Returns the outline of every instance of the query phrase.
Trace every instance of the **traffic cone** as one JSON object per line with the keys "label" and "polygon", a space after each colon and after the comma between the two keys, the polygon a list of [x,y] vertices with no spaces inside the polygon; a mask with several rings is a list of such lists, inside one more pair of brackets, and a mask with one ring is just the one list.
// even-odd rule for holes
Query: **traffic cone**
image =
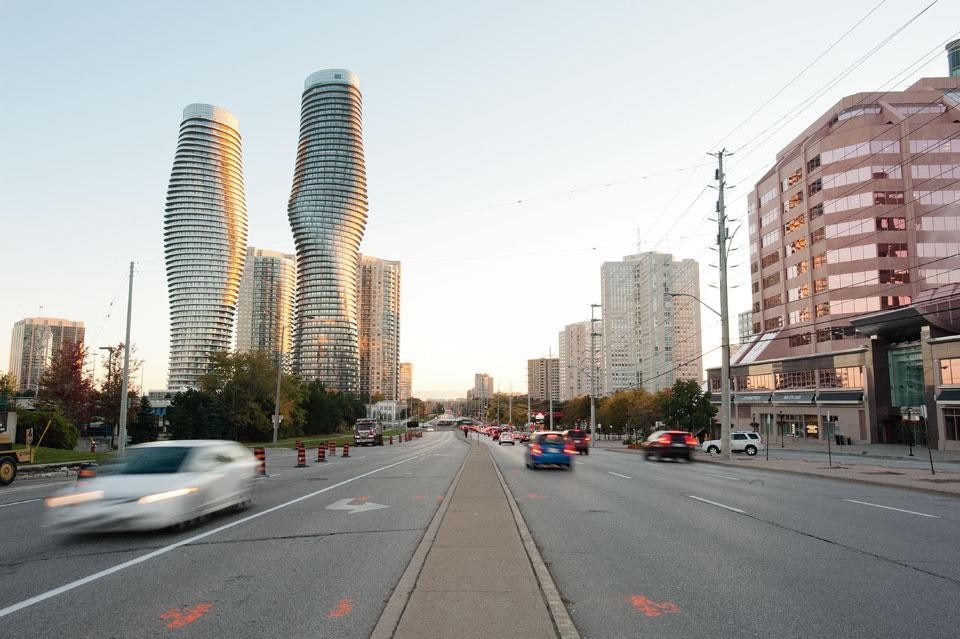
{"label": "traffic cone", "polygon": [[297,439],[295,442],[295,449],[298,449],[302,447],[302,443],[300,439]]}
{"label": "traffic cone", "polygon": [[329,441],[328,444],[328,450],[329,454],[331,457],[336,456],[336,445],[335,441]]}
{"label": "traffic cone", "polygon": [[343,448],[342,455],[343,459],[349,457],[349,443],[344,443]]}
{"label": "traffic cone", "polygon": [[393,437],[391,434],[389,437],[389,445],[393,445]]}
{"label": "traffic cone", "polygon": [[325,449],[323,445],[319,445],[321,446],[318,446],[318,451],[317,462],[324,462],[326,461],[325,454]]}
{"label": "traffic cone", "polygon": [[258,461],[257,469],[257,473],[261,476],[266,476],[266,472],[265,447],[254,447],[254,453],[255,457]]}
{"label": "traffic cone", "polygon": [[297,450],[297,463],[295,467],[298,468],[307,467],[306,461],[305,448],[299,447]]}

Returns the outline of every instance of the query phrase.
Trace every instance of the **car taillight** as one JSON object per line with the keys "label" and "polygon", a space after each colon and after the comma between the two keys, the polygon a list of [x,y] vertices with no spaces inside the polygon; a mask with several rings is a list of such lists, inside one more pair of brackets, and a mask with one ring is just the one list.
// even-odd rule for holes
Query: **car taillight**
{"label": "car taillight", "polygon": [[589,442],[591,440],[590,436],[586,436],[585,439],[585,441]]}
{"label": "car taillight", "polygon": [[669,436],[662,436],[658,439],[658,443],[664,445],[669,445],[671,442],[671,437]]}
{"label": "car taillight", "polygon": [[531,446],[530,450],[532,454],[540,454],[542,451],[541,447],[537,445],[532,445],[534,446]]}
{"label": "car taillight", "polygon": [[688,446],[697,446],[699,442],[698,441],[695,436],[690,435],[685,436],[685,441]]}
{"label": "car taillight", "polygon": [[569,446],[569,445],[564,447],[564,452],[568,454],[575,454],[576,450],[574,446]]}

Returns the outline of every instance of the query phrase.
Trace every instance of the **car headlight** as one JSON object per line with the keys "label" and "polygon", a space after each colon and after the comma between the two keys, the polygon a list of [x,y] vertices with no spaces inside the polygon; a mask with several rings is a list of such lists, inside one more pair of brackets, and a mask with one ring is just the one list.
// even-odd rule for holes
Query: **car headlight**
{"label": "car headlight", "polygon": [[197,487],[187,487],[144,496],[138,499],[138,503],[142,505],[179,497],[187,495],[198,491]]}
{"label": "car headlight", "polygon": [[52,496],[45,498],[44,503],[46,507],[58,507],[78,504],[101,499],[104,495],[103,491],[87,491],[89,492],[75,493],[58,496]]}

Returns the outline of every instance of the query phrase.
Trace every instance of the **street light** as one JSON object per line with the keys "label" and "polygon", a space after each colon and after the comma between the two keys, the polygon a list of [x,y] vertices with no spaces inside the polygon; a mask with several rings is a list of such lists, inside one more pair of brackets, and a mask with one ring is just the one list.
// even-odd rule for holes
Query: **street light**
{"label": "street light", "polygon": [[721,305],[722,312],[718,311],[692,294],[665,291],[671,297],[690,297],[721,318],[721,329],[722,333],[721,342],[722,357],[721,368],[721,439],[723,443],[721,447],[721,458],[727,460],[731,459],[731,443],[730,420],[731,416],[730,361],[730,352],[728,318],[726,316],[725,275],[724,278]]}
{"label": "street light", "polygon": [[281,331],[280,338],[277,349],[277,378],[275,400],[275,410],[272,416],[273,426],[273,434],[272,441],[275,445],[278,441],[278,429],[282,418],[280,412],[280,394],[282,374],[283,352],[283,348],[286,325],[284,322],[281,327]]}

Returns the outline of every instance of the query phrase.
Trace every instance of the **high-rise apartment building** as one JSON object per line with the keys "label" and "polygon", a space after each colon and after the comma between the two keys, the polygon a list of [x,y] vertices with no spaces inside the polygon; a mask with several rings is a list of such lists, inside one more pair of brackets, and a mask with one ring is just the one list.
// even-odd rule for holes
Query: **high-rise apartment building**
{"label": "high-rise apartment building", "polygon": [[[597,339],[591,351],[591,321],[585,321],[565,326],[563,331],[559,332],[559,401],[566,401],[576,397],[590,395],[592,391],[591,384],[591,379],[598,374],[599,369],[596,365],[600,351],[600,343]],[[591,364],[591,353],[595,355],[593,364]],[[599,387],[595,390],[599,392]]]}
{"label": "high-rise apartment building", "polygon": [[399,400],[402,402],[408,401],[412,396],[412,383],[413,367],[412,363],[406,362],[400,362]]}
{"label": "high-rise apartment building", "polygon": [[401,263],[367,256],[361,256],[359,292],[359,391],[362,397],[380,395],[386,400],[397,400],[399,393],[400,291]]}
{"label": "high-rise apartment building", "polygon": [[314,73],[307,78],[304,86],[299,144],[288,212],[297,254],[298,282],[294,355],[295,369],[306,380],[320,380],[328,390],[357,392],[359,387],[359,323],[357,290],[360,246],[366,223],[368,208],[362,132],[361,96],[358,76],[349,70],[330,69]]}
{"label": "high-rise apartment building", "polygon": [[476,373],[474,387],[467,392],[468,399],[480,399],[487,400],[493,396],[494,390],[494,378],[485,373]]}
{"label": "high-rise apartment building", "polygon": [[293,340],[292,336],[296,289],[296,261],[294,255],[248,246],[240,288],[237,309],[237,351],[242,352],[265,352],[273,356],[278,352],[288,355]]}
{"label": "high-rise apartment building", "polygon": [[676,380],[702,380],[701,341],[700,337],[699,268],[697,262],[691,259],[677,261],[669,254],[647,252],[625,257],[622,262],[605,262],[601,269],[601,292],[603,307],[603,344],[604,392],[611,393],[620,390],[642,388],[652,393],[671,387]]}
{"label": "high-rise apartment building", "polygon": [[34,317],[24,319],[15,323],[12,332],[9,363],[9,373],[15,376],[19,391],[37,391],[39,379],[50,362],[63,346],[74,343],[84,343],[85,331],[83,322],[74,321],[58,318]]}
{"label": "high-rise apartment building", "polygon": [[532,401],[547,401],[552,398],[556,402],[560,401],[560,385],[559,380],[560,362],[559,358],[539,358],[528,360],[528,395]]}
{"label": "high-rise apartment building", "polygon": [[207,369],[210,353],[230,350],[233,337],[234,320],[247,243],[247,219],[242,166],[241,139],[238,119],[227,110],[209,104],[191,104],[185,108],[167,194],[164,223],[164,243],[170,314],[170,342],[168,387],[173,389],[195,387],[198,379]]}

